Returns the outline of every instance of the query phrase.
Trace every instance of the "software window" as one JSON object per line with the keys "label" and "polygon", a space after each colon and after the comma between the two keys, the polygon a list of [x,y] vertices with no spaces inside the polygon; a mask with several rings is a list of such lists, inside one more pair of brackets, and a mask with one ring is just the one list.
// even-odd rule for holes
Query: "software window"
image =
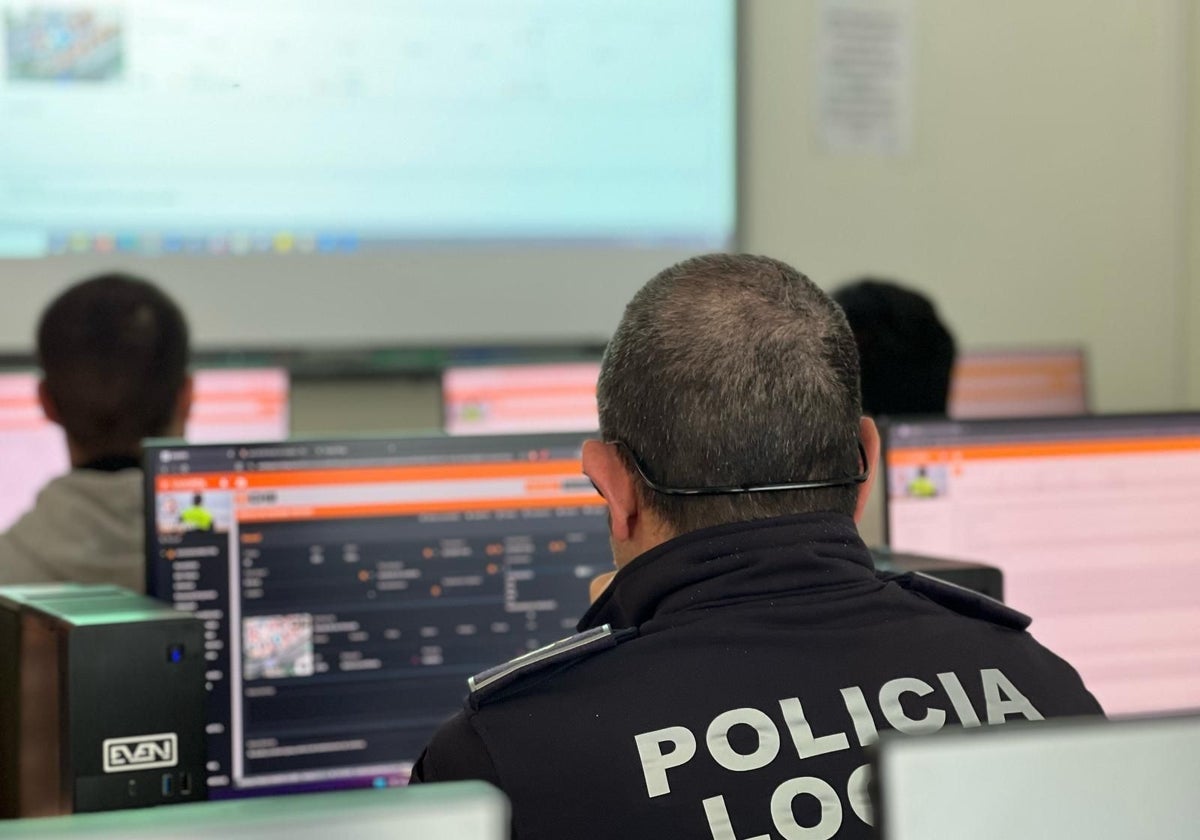
{"label": "software window", "polygon": [[1007,602],[1034,617],[1031,633],[1075,666],[1110,715],[1200,707],[1200,521],[1195,500],[1200,499],[1200,418],[1186,415],[1160,418],[1087,418],[1053,421],[899,424],[889,429],[887,458],[889,543],[896,549],[987,562],[1003,569]]}
{"label": "software window", "polygon": [[208,632],[210,788],[214,796],[405,783],[420,750],[439,724],[461,707],[470,675],[571,634],[587,605],[588,580],[611,566],[605,507],[580,470],[581,435],[528,438],[458,438],[293,442],[272,446],[163,447],[148,452],[151,558],[148,590],[205,620]]}

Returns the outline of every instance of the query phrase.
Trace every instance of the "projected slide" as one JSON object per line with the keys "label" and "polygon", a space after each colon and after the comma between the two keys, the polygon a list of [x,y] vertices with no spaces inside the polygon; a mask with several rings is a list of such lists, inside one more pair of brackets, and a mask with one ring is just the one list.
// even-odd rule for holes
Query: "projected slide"
{"label": "projected slide", "polygon": [[505,242],[703,248],[727,246],[735,226],[735,3],[731,0],[302,0],[164,0],[0,2],[4,46],[0,80],[0,257],[29,258],[67,254],[289,254],[381,251],[431,243]]}

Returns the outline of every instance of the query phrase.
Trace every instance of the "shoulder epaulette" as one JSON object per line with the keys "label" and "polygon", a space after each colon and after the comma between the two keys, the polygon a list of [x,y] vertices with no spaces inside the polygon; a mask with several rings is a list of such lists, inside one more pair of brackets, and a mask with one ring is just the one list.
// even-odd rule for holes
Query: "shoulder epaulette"
{"label": "shoulder epaulette", "polygon": [[637,633],[635,629],[614,631],[610,625],[605,625],[562,639],[518,657],[504,664],[490,668],[468,679],[470,705],[475,708],[518,680],[553,667],[583,659],[614,647]]}
{"label": "shoulder epaulette", "polygon": [[1026,630],[1032,623],[1031,617],[986,595],[920,572],[910,572],[901,574],[880,574],[881,579],[896,583],[907,590],[921,595],[938,604],[964,616],[980,619],[1016,630]]}

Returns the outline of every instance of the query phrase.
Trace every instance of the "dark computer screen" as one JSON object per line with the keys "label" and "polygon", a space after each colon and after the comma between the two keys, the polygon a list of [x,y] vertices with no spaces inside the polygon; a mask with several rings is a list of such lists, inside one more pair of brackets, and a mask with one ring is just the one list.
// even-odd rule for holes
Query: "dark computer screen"
{"label": "dark computer screen", "polygon": [[1177,414],[981,421],[893,421],[885,427],[885,477],[888,542],[894,549],[987,563],[1003,570],[1006,603],[1033,616],[1032,635],[1076,667],[1107,713],[1116,715],[1200,708],[1200,490],[1200,414]]}
{"label": "dark computer screen", "polygon": [[147,448],[148,592],[206,621],[209,698],[209,787],[214,798],[332,788],[404,784],[418,752],[439,724],[461,707],[470,675],[568,635],[587,606],[588,580],[612,565],[604,506],[579,468],[583,434],[519,437],[297,441],[282,444],[186,446],[165,442]]}

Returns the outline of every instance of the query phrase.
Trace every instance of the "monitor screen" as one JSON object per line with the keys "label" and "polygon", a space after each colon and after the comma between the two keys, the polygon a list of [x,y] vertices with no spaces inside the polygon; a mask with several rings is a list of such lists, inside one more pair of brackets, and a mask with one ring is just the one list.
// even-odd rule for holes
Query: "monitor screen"
{"label": "monitor screen", "polygon": [[[34,373],[0,373],[0,462],[3,466],[4,481],[0,485],[0,531],[7,529],[34,504],[38,492],[47,482],[69,470],[67,447],[61,428],[45,419],[37,398],[38,375]],[[280,369],[223,369],[196,371],[194,401],[186,435],[192,441],[248,440],[273,441],[287,437],[289,422],[288,403],[289,381],[287,372]]]}
{"label": "monitor screen", "polygon": [[958,358],[952,376],[948,414],[958,419],[1056,416],[1085,414],[1089,411],[1085,352],[1080,348],[1035,348],[963,352]]}
{"label": "monitor screen", "polygon": [[1109,715],[1200,708],[1200,515],[1200,414],[1023,420],[894,422],[885,429],[886,516],[889,544],[897,550],[985,562],[1003,570],[1007,603],[1033,617],[1032,635],[1074,665]]}
{"label": "monitor screen", "polygon": [[217,798],[347,787],[405,784],[414,761],[438,725],[461,707],[470,675],[571,634],[588,603],[588,581],[612,565],[604,505],[580,470],[582,434],[535,437],[369,439],[181,447],[168,443],[147,450],[148,592],[200,617],[209,629],[209,794]]}
{"label": "monitor screen", "polygon": [[876,763],[880,834],[883,840],[928,840],[932,838],[969,837],[973,840],[1009,840],[1013,838],[1087,838],[1091,840],[1126,840],[1133,837],[1178,840],[1195,837],[1200,820],[1200,798],[1195,795],[1195,780],[1200,777],[1200,717],[1187,716],[1147,720],[1046,722],[1020,727],[1008,726],[964,732],[945,732],[925,738],[891,737],[880,742]]}
{"label": "monitor screen", "polygon": [[600,369],[599,362],[450,368],[443,375],[444,426],[447,433],[452,435],[491,434],[554,431],[585,431],[598,429],[596,390]]}

